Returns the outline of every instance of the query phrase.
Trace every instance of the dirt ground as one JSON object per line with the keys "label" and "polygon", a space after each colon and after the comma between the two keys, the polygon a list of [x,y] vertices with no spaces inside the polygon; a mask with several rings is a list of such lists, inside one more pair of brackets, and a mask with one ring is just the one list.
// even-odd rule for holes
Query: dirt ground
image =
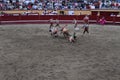
{"label": "dirt ground", "polygon": [[[83,31],[80,27],[80,31],[77,34],[78,39],[76,43],[70,43],[60,35],[60,37],[56,38],[51,37],[49,32],[48,31],[48,26],[50,25],[40,24],[23,24],[21,25],[0,25],[0,80],[120,80],[120,26],[108,25],[103,26],[99,25],[90,25],[90,34],[86,34],[82,37],[82,31]],[[69,28],[71,34],[72,32],[72,24],[69,24]]]}

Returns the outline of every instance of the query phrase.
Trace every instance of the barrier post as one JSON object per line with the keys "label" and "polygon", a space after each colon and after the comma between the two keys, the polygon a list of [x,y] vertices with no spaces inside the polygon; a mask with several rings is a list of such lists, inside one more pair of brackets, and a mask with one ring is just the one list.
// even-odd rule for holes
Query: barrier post
{"label": "barrier post", "polygon": [[19,14],[19,20],[21,20],[21,14]]}
{"label": "barrier post", "polygon": [[113,20],[114,25],[115,23],[115,19],[116,15],[114,15]]}
{"label": "barrier post", "polygon": [[100,12],[98,12],[97,15],[97,20],[96,18],[97,21],[95,22],[99,23]]}
{"label": "barrier post", "polygon": [[2,15],[0,15],[0,26],[2,23],[1,24],[2,19]]}
{"label": "barrier post", "polygon": [[113,19],[113,24],[115,24],[115,15],[111,15],[111,16]]}
{"label": "barrier post", "polygon": [[40,13],[38,13],[38,20],[40,20]]}
{"label": "barrier post", "polygon": [[0,16],[0,26],[1,24],[1,14]]}
{"label": "barrier post", "polygon": [[112,21],[114,25],[115,23],[115,13],[114,15],[113,13],[109,16],[112,17]]}

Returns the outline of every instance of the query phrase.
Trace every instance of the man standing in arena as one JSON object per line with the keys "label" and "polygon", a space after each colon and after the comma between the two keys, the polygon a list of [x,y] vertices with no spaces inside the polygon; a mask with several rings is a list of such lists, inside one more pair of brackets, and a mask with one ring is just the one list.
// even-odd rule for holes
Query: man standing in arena
{"label": "man standing in arena", "polygon": [[78,27],[77,26],[77,20],[75,19],[73,20],[74,28]]}
{"label": "man standing in arena", "polygon": [[53,28],[53,18],[52,18],[48,21],[50,22],[49,31],[50,33],[51,31],[52,26]]}
{"label": "man standing in arena", "polygon": [[84,20],[84,24],[89,24],[89,19],[88,15],[86,15],[83,20]]}
{"label": "man standing in arena", "polygon": [[73,22],[74,26],[74,30],[77,31],[79,31],[79,28],[77,27],[78,23],[76,19],[74,19]]}
{"label": "man standing in arena", "polygon": [[89,33],[89,25],[88,24],[84,24],[83,27],[84,29],[83,34],[84,36],[85,32]]}
{"label": "man standing in arena", "polygon": [[89,33],[89,18],[87,14],[83,19],[84,23],[83,27],[84,29],[83,34],[84,36],[85,32]]}
{"label": "man standing in arena", "polygon": [[56,27],[60,27],[59,22],[59,20],[57,18],[55,22],[56,22],[55,28]]}
{"label": "man standing in arena", "polygon": [[103,25],[104,25],[106,21],[104,17],[102,17],[99,21],[100,24]]}

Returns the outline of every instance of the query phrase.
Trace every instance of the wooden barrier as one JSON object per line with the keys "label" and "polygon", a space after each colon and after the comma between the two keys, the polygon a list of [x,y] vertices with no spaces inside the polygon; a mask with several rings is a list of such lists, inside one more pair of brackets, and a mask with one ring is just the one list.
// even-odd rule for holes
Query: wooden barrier
{"label": "wooden barrier", "polygon": [[[69,20],[67,21],[75,19],[78,20],[82,21],[85,15],[39,15],[35,14],[37,15],[33,14],[35,15],[31,14],[25,15],[18,14],[15,14],[11,15],[4,15],[0,16],[0,21],[3,22],[7,21],[8,22],[12,21],[12,22],[16,21],[15,22],[19,21],[17,22],[25,20],[29,22],[29,20],[33,21],[34,23],[35,20],[42,21],[48,21],[49,19],[53,18],[54,20],[57,19],[66,21]],[[119,23],[120,25],[120,17],[114,16],[107,16],[106,21],[107,19],[107,23],[116,24],[114,23]],[[103,17],[101,16],[91,15],[89,16],[90,20],[90,23],[94,23],[98,22],[99,19]],[[49,22],[45,22],[47,23]]]}
{"label": "wooden barrier", "polygon": [[[84,15],[41,15],[40,16],[39,12],[34,12],[36,13],[29,13],[25,15],[24,15],[20,13],[7,14],[3,15],[0,16],[0,23],[2,23],[4,21],[17,21],[28,20],[32,20],[30,21],[35,20],[42,20],[40,21],[45,20],[47,21],[52,18],[55,20],[55,19],[64,20],[71,20],[75,19],[78,20],[82,20],[84,18],[85,14],[84,12]],[[105,17],[105,18],[107,21],[107,23],[116,24],[117,23],[118,24],[119,23],[120,25],[120,16],[116,16],[120,14],[120,13],[119,9],[118,11],[112,11],[114,12],[110,11],[106,11],[108,10],[103,11],[99,10],[94,10],[92,11],[91,9],[91,15],[89,15],[90,21],[95,23],[98,22],[100,18]],[[76,11],[76,13],[74,14],[77,14],[81,11]],[[67,13],[67,12],[68,11],[64,12]]]}

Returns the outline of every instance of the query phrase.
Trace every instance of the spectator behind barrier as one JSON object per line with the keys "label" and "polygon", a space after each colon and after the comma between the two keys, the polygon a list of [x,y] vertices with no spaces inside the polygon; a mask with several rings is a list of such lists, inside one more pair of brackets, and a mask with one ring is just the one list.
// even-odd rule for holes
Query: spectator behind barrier
{"label": "spectator behind barrier", "polygon": [[88,9],[120,9],[120,2],[114,1],[112,0],[108,1],[106,0],[106,2],[102,2],[101,0],[88,0],[90,1],[86,0],[80,0],[82,1],[76,0],[72,0],[68,1],[64,0],[58,0],[60,1],[56,0],[53,1],[49,0],[41,0],[43,1],[39,0],[19,0],[21,1],[17,0],[10,0],[12,1],[6,0],[6,1],[4,0],[0,2],[0,10],[45,10],[43,9],[51,10],[55,10],[53,9],[58,10],[73,10]]}

